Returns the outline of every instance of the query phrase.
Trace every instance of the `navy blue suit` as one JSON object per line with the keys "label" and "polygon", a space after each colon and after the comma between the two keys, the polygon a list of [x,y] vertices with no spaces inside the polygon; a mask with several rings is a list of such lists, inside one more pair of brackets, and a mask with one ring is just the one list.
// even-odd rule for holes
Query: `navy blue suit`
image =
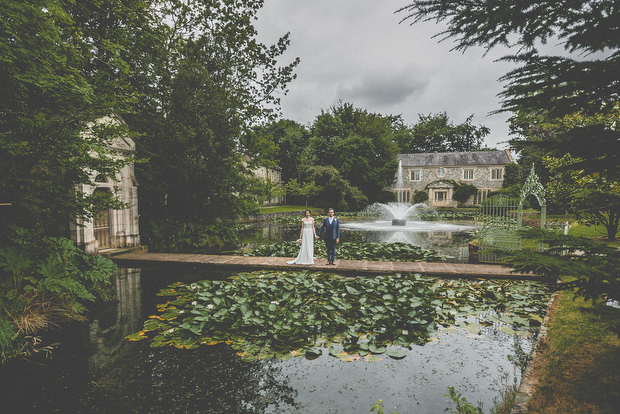
{"label": "navy blue suit", "polygon": [[340,239],[340,231],[339,220],[334,216],[331,225],[329,222],[329,217],[325,217],[319,231],[318,237],[320,237],[325,229],[325,240],[327,252],[327,261],[333,263],[335,259],[335,251],[336,239]]}

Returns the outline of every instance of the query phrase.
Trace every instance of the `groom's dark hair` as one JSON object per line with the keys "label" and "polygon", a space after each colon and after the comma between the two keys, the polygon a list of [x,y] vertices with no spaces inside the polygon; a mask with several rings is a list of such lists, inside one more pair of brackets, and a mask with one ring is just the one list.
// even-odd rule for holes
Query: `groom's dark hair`
{"label": "groom's dark hair", "polygon": [[333,208],[328,208],[328,212],[330,210],[335,211]]}

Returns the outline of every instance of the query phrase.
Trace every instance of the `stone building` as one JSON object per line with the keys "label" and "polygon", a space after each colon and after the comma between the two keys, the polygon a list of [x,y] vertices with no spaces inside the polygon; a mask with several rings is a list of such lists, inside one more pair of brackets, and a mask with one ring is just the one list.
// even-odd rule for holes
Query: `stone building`
{"label": "stone building", "polygon": [[496,191],[502,187],[506,165],[514,162],[509,150],[492,150],[494,151],[399,154],[399,169],[397,173],[397,184],[392,189],[397,195],[398,201],[411,202],[416,191],[424,191],[428,193],[428,199],[427,204],[433,207],[456,207],[458,202],[452,198],[455,184],[469,184],[474,186],[479,190],[464,205],[478,205],[487,198],[490,192]]}
{"label": "stone building", "polygon": [[[101,250],[119,248],[140,246],[140,240],[138,220],[138,203],[137,182],[134,172],[134,165],[131,163],[124,166],[116,177],[107,177],[95,171],[91,172],[94,179],[95,186],[80,184],[78,190],[88,194],[95,194],[99,192],[109,192],[115,195],[123,202],[129,205],[128,209],[99,211],[96,217],[90,222],[80,223],[81,225],[71,224],[71,233],[73,241],[88,253],[96,253]],[[117,158],[132,158],[135,153],[135,144],[133,140],[127,137],[117,137],[108,148],[111,154]],[[103,119],[99,122],[124,122],[119,117]]]}
{"label": "stone building", "polygon": [[[265,182],[271,182],[275,187],[280,188],[283,186],[282,176],[280,167],[269,167],[261,166],[252,170],[252,174],[256,177],[260,179]],[[286,195],[277,195],[268,200],[263,200],[263,205],[280,204],[286,201]],[[244,161],[244,165],[248,165],[250,158],[245,156]]]}

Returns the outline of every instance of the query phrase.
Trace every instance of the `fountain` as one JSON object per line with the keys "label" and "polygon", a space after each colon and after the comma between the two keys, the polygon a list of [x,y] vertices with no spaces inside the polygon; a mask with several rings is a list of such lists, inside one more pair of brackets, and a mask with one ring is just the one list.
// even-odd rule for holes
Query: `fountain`
{"label": "fountain", "polygon": [[[392,226],[405,226],[407,215],[409,208],[407,207],[408,197],[404,197],[408,193],[404,187],[402,160],[399,160],[396,178],[396,189],[397,203],[391,203],[387,205],[381,205],[391,213],[392,217]],[[405,207],[399,205],[404,203]],[[408,208],[404,212],[403,208]],[[415,206],[410,207],[415,209]]]}
{"label": "fountain", "polygon": [[472,230],[474,226],[450,223],[438,221],[424,221],[419,218],[420,213],[431,214],[435,211],[430,207],[423,203],[412,204],[404,202],[391,202],[389,203],[374,203],[366,208],[365,213],[370,217],[376,218],[376,221],[350,222],[343,225],[346,227],[358,230],[412,232],[441,231],[465,231]]}

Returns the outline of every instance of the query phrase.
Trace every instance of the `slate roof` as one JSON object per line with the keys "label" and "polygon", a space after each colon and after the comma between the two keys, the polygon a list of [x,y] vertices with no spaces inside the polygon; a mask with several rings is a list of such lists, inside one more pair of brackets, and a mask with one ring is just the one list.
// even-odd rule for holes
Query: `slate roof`
{"label": "slate roof", "polygon": [[491,151],[461,152],[429,153],[403,154],[398,154],[397,158],[402,161],[403,167],[451,166],[488,165],[505,165],[513,162],[512,155],[506,150],[495,150]]}

